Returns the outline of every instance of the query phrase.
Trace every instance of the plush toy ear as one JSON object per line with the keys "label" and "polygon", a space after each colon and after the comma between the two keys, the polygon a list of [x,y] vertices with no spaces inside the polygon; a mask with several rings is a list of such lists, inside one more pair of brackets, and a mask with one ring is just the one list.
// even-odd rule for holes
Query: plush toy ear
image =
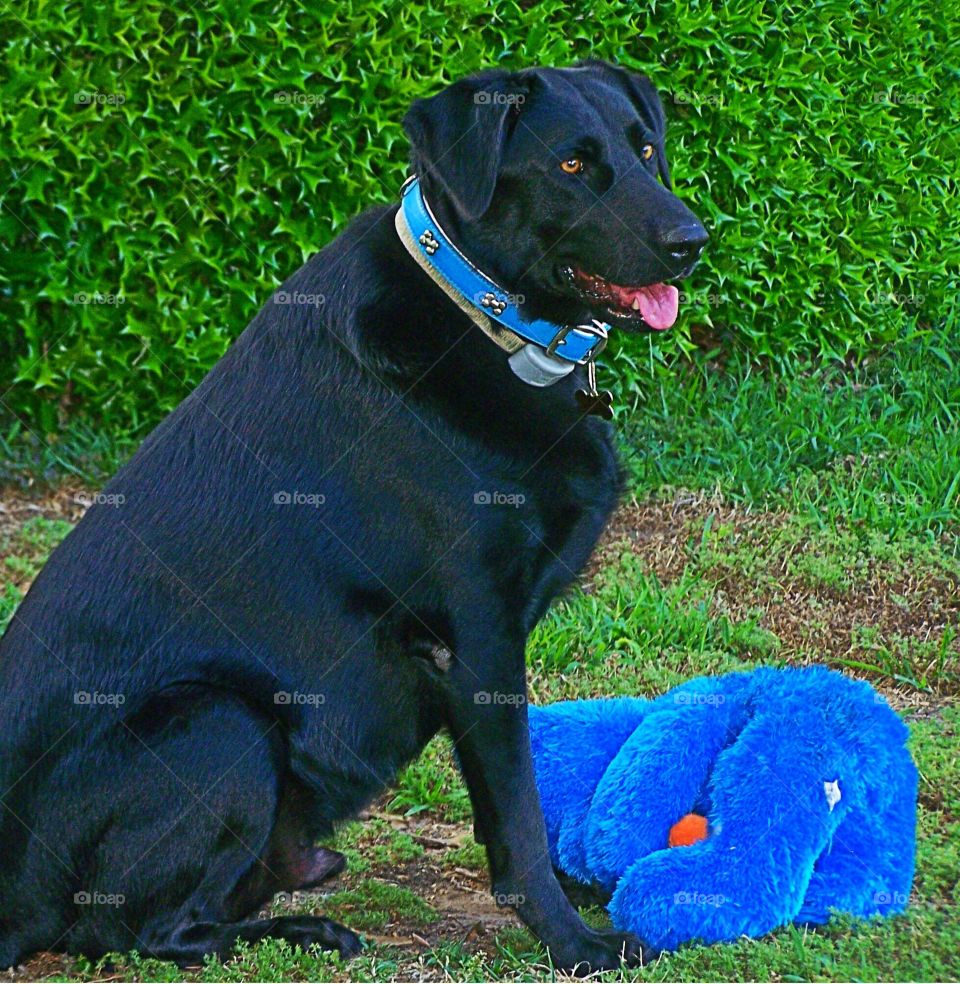
{"label": "plush toy ear", "polygon": [[529,90],[517,75],[503,72],[458,81],[437,95],[415,101],[402,122],[412,145],[412,161],[415,172],[427,188],[436,181],[450,197],[459,211],[467,219],[480,218],[490,207],[508,136]]}

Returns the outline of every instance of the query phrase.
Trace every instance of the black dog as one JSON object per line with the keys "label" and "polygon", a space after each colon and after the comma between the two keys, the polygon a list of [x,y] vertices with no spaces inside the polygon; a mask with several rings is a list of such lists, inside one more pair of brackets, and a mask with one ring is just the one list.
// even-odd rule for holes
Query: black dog
{"label": "black dog", "polygon": [[[0,967],[42,948],[97,954],[132,948],[186,965],[268,935],[356,954],[358,936],[323,917],[255,918],[275,892],[313,886],[341,865],[339,855],[314,846],[338,821],[358,813],[441,728],[450,731],[472,800],[477,838],[486,846],[495,894],[515,907],[560,965],[604,968],[641,959],[644,946],[632,936],[587,928],[565,897],[551,868],[531,765],[525,708],[525,641],[532,627],[586,561],[617,498],[620,480],[609,426],[579,409],[573,392],[585,382],[582,367],[547,389],[530,386],[511,372],[504,353],[418,264],[396,234],[396,205],[369,210],[287,281],[195,391],[153,432],[52,556],[0,644],[0,844]],[[600,62],[574,68],[485,73],[414,104],[405,121],[424,195],[453,244],[507,290],[523,296],[523,315],[569,325],[600,318],[617,329],[663,328],[676,312],[656,310],[667,281],[689,273],[707,237],[692,213],[669,191],[662,108],[648,80]]]}

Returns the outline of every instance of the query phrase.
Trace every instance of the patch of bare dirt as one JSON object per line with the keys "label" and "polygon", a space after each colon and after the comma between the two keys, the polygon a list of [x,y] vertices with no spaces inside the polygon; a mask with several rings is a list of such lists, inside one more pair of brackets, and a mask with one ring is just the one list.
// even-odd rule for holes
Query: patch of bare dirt
{"label": "patch of bare dirt", "polygon": [[814,538],[783,544],[770,543],[791,519],[787,514],[751,510],[708,495],[683,492],[668,501],[627,504],[614,515],[582,579],[588,591],[593,577],[627,550],[640,557],[648,570],[667,586],[683,574],[709,517],[713,528],[728,527],[727,543],[754,543],[759,552],[771,545],[763,578],[752,579],[734,565],[719,563],[709,569],[709,580],[715,585],[714,610],[736,622],[752,618],[780,639],[779,658],[800,665],[816,662],[839,664],[847,672],[859,673],[880,685],[896,705],[905,707],[917,699],[915,688],[908,682],[878,674],[869,667],[891,659],[889,652],[879,659],[877,649],[909,650],[918,661],[906,668],[935,695],[960,695],[960,632],[942,655],[931,651],[926,663],[912,643],[936,643],[960,625],[960,584],[953,576],[923,568],[892,573],[881,564],[871,566],[852,585],[841,588],[809,581],[791,569],[799,558],[818,556]]}
{"label": "patch of bare dirt", "polygon": [[[29,521],[40,517],[50,520],[62,520],[73,523],[79,520],[86,508],[85,499],[89,501],[90,492],[79,486],[63,485],[54,490],[46,489],[31,495],[20,489],[0,487],[0,591],[9,583],[24,593],[30,587],[32,567],[44,559],[45,550],[38,551],[23,545],[18,551],[12,542]],[[17,566],[3,564],[5,557],[18,553],[32,560],[33,564]]]}
{"label": "patch of bare dirt", "polygon": [[626,503],[613,515],[581,578],[586,583],[604,567],[613,563],[627,549],[641,557],[651,572],[664,584],[681,576],[688,562],[687,547],[694,528],[701,527],[709,515],[713,515],[715,524],[732,524],[743,529],[746,525],[779,528],[787,521],[786,514],[753,511],[728,502],[717,496],[681,491],[669,500]]}
{"label": "patch of bare dirt", "polygon": [[[390,940],[369,932],[365,934],[380,941],[423,949],[431,948],[441,941],[461,941],[473,952],[505,926],[522,927],[521,923],[511,909],[498,906],[490,894],[488,871],[450,865],[444,857],[448,851],[462,846],[470,838],[470,824],[440,822],[422,814],[411,817],[374,810],[369,815],[387,821],[393,830],[406,834],[425,849],[423,856],[399,865],[374,866],[362,876],[372,877],[408,888],[433,906],[440,915],[440,919],[428,927],[397,933],[393,927]],[[378,804],[382,806],[391,798],[386,794]]]}
{"label": "patch of bare dirt", "polygon": [[81,517],[86,508],[83,499],[91,497],[92,491],[80,485],[65,484],[53,489],[46,489],[33,494],[14,487],[0,487],[0,543],[7,536],[15,532],[28,520],[37,516],[42,516],[48,519],[59,519],[75,522]]}

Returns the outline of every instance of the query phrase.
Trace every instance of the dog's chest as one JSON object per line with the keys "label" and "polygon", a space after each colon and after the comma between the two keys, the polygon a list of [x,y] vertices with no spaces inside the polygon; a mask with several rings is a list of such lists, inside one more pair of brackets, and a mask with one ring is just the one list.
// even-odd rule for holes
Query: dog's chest
{"label": "dog's chest", "polygon": [[503,583],[514,584],[529,627],[541,616],[550,599],[574,581],[586,563],[616,502],[618,486],[612,453],[597,468],[545,469],[528,477],[522,500],[516,505],[510,522],[491,532],[490,553],[502,563]]}

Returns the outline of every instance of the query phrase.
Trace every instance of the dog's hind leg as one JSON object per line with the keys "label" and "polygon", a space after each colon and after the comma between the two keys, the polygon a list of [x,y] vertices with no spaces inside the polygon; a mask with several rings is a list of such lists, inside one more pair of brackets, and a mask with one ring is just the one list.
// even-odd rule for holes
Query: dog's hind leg
{"label": "dog's hind leg", "polygon": [[87,904],[78,907],[78,920],[66,939],[67,950],[95,955],[114,950],[136,949],[147,955],[187,965],[201,963],[207,955],[227,955],[238,940],[253,942],[265,937],[279,937],[304,947],[314,944],[351,956],[360,950],[359,937],[328,919],[301,915],[261,920],[249,917],[276,892],[305,886],[331,873],[341,862],[337,854],[312,847],[308,817],[298,822],[298,810],[310,806],[291,793],[286,771],[286,748],[278,724],[231,696],[213,691],[178,700],[121,724],[122,740],[110,752],[122,758],[123,768],[112,768],[113,806],[84,886]]}

